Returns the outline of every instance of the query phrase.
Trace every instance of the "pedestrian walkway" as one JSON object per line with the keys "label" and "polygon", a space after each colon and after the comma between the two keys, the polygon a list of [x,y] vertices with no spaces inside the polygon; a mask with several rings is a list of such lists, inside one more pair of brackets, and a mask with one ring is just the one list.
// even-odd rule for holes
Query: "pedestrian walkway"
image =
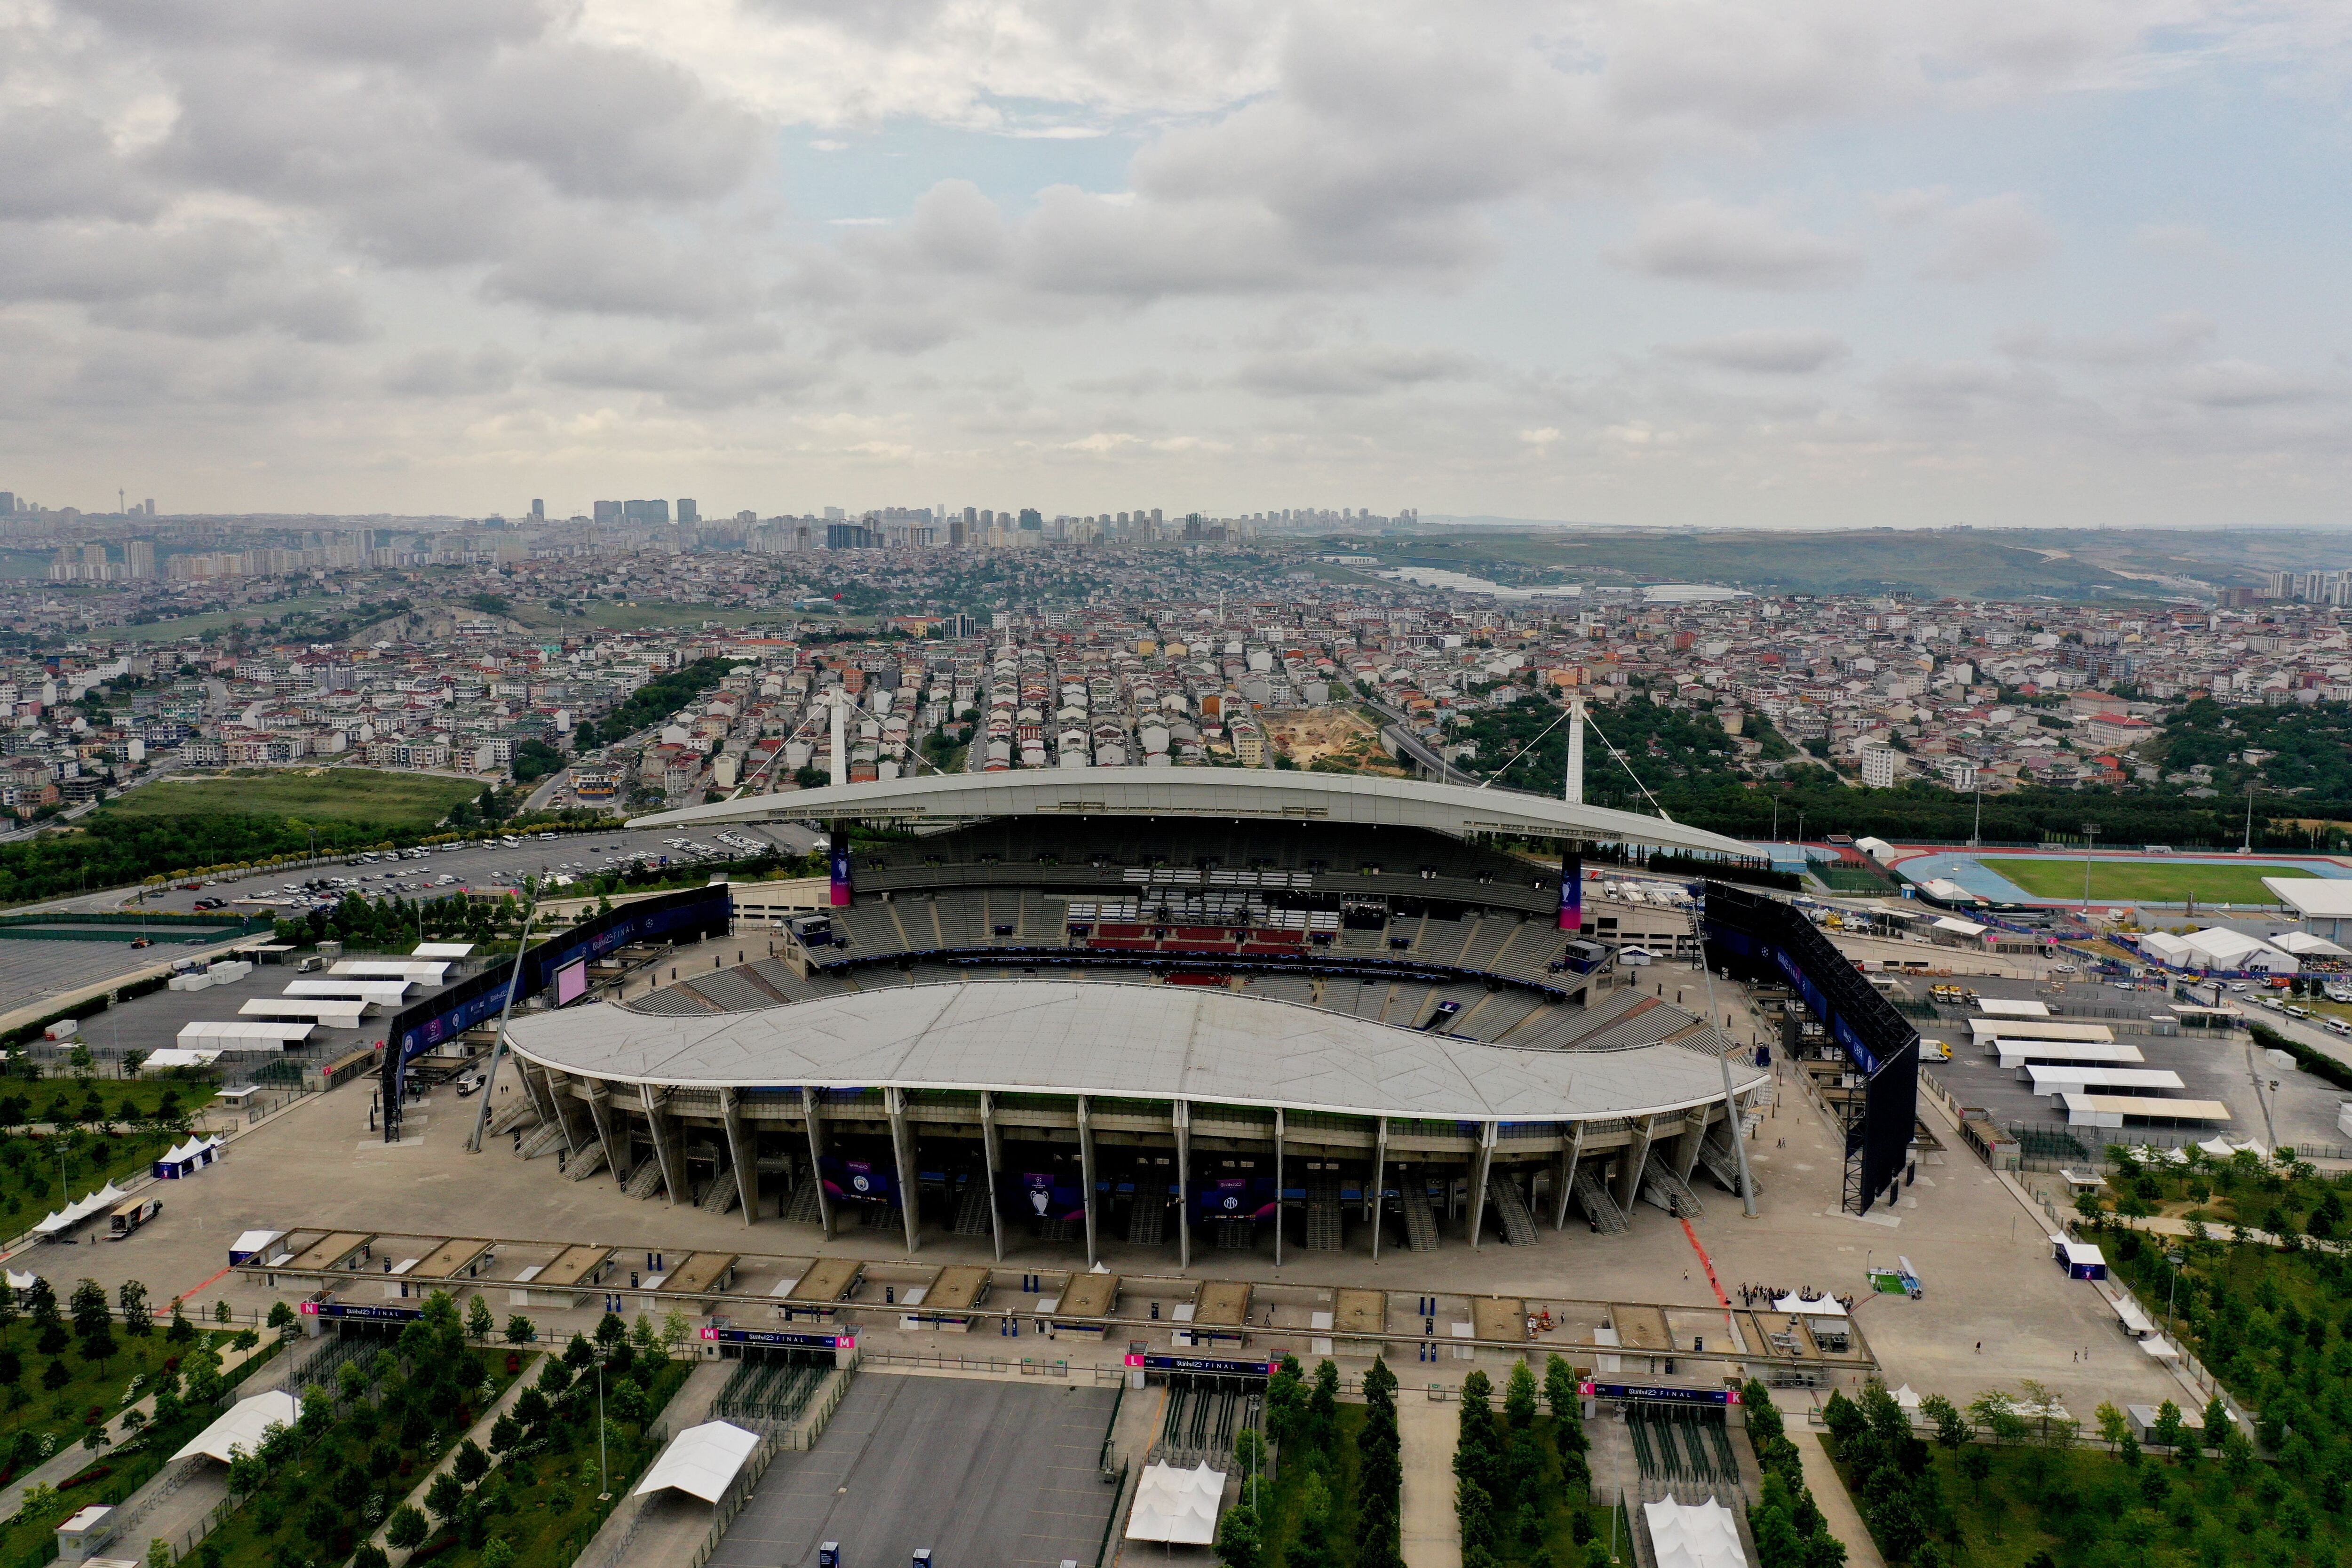
{"label": "pedestrian walkway", "polygon": [[1461,1568],[1462,1557],[1454,1500],[1453,1461],[1459,1431],[1459,1404],[1430,1400],[1424,1394],[1408,1388],[1399,1390],[1400,1457],[1402,1477],[1400,1514],[1402,1554],[1407,1568]]}
{"label": "pedestrian walkway", "polygon": [[1885,1568],[1885,1561],[1867,1531],[1818,1433],[1791,1426],[1790,1431],[1801,1457],[1803,1478],[1833,1536],[1845,1546],[1847,1568]]}

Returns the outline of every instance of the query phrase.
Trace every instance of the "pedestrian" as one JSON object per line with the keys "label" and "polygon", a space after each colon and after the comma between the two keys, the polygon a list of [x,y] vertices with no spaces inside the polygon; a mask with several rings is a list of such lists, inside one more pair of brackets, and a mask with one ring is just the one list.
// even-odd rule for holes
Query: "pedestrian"
{"label": "pedestrian", "polygon": [[1977,1342],[1975,1347],[1975,1353],[1980,1355],[1982,1352],[1982,1342]]}

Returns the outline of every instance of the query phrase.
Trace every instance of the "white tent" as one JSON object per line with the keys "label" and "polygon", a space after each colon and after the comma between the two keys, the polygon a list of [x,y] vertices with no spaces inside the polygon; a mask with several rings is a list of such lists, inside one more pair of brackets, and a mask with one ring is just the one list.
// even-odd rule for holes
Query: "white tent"
{"label": "white tent", "polygon": [[669,1442],[634,1491],[641,1496],[674,1488],[716,1505],[761,1441],[758,1435],[723,1421],[713,1421],[685,1429]]}
{"label": "white tent", "polygon": [[225,1464],[231,1462],[237,1452],[258,1453],[267,1429],[273,1426],[292,1426],[301,1413],[297,1398],[283,1390],[272,1390],[240,1400],[171,1457],[174,1461],[202,1453]]}
{"label": "white tent", "polygon": [[216,1050],[173,1047],[163,1047],[151,1052],[142,1062],[142,1068],[164,1068],[179,1067],[208,1066],[216,1061],[224,1052]]}
{"label": "white tent", "polygon": [[2352,956],[2345,948],[2312,933],[2302,931],[2293,931],[2273,936],[2269,939],[2272,944],[2300,958]]}
{"label": "white tent", "polygon": [[331,965],[329,974],[338,977],[362,979],[403,979],[438,986],[450,965],[447,962],[345,960]]}
{"label": "white tent", "polygon": [[1700,1504],[1680,1505],[1670,1493],[1664,1500],[1643,1504],[1643,1511],[1659,1568],[1747,1568],[1735,1521],[1729,1510],[1711,1498]]}
{"label": "white tent", "polygon": [[1994,998],[1984,998],[1976,1005],[1988,1016],[2020,1018],[2049,1018],[2051,1015],[2047,1004],[2039,1001]]}
{"label": "white tent", "polygon": [[110,1181],[101,1188],[48,1215],[32,1228],[36,1234],[47,1237],[60,1234],[93,1215],[120,1203],[125,1194]]}
{"label": "white tent", "polygon": [[246,1049],[261,1043],[275,1044],[289,1047],[308,1040],[317,1026],[311,1024],[239,1020],[236,1021],[196,1021],[184,1025],[176,1037],[183,1045],[198,1040],[226,1040],[247,1042]]}
{"label": "white tent", "polygon": [[2260,939],[2223,927],[2216,927],[2189,934],[2184,942],[2210,968],[2287,974],[2296,973],[2300,966],[2295,957]]}
{"label": "white tent", "polygon": [[1808,1300],[1793,1293],[1778,1299],[1773,1305],[1773,1310],[1782,1313],[1817,1317],[1843,1317],[1848,1315],[1843,1304],[1832,1296]]}
{"label": "white tent", "polygon": [[1128,1540],[1204,1545],[1213,1543],[1226,1476],[1204,1464],[1189,1470],[1160,1464],[1148,1465],[1139,1482],[1126,1533]]}
{"label": "white tent", "polygon": [[1906,1411],[1915,1412],[1921,1408],[1922,1397],[1906,1384],[1891,1391],[1891,1394],[1899,1407]]}
{"label": "white tent", "polygon": [[454,960],[470,956],[475,945],[469,942],[421,942],[412,950],[412,958]]}

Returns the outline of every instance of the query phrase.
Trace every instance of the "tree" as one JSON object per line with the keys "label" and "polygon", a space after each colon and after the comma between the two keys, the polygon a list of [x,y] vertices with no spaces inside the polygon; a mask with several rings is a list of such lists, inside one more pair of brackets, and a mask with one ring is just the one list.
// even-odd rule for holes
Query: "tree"
{"label": "tree", "polygon": [[593,1333],[596,1344],[608,1352],[622,1342],[626,1338],[627,1325],[618,1313],[607,1310],[601,1319]]}
{"label": "tree", "polygon": [[511,1543],[503,1537],[492,1538],[484,1548],[480,1561],[482,1568],[512,1568],[517,1553]]}
{"label": "tree", "polygon": [[1956,1451],[1969,1441],[1971,1432],[1965,1417],[1952,1402],[1941,1394],[1929,1394],[1922,1400],[1921,1410],[1935,1424],[1936,1442],[1948,1451]]}
{"label": "tree", "polygon": [[538,1332],[535,1323],[526,1314],[515,1313],[509,1318],[505,1331],[505,1337],[510,1344],[519,1347],[530,1344],[536,1341]]}
{"label": "tree", "polygon": [[2173,1401],[2166,1400],[2158,1408],[2158,1416],[2151,1428],[2151,1440],[2158,1445],[2175,1449],[2181,1447],[2184,1438],[2184,1425],[2180,1410]]}
{"label": "tree", "polygon": [[1548,1357],[1543,1383],[1545,1400],[1554,1418],[1564,1426],[1570,1421],[1580,1421],[1580,1394],[1572,1366],[1564,1357],[1555,1352]]}
{"label": "tree", "polygon": [[478,1342],[486,1343],[496,1331],[497,1327],[494,1315],[486,1300],[477,1293],[469,1300],[467,1310],[466,1326],[467,1334]]}
{"label": "tree", "polygon": [[105,1289],[93,1279],[85,1278],[78,1282],[70,1297],[69,1307],[74,1334],[86,1339],[109,1327],[112,1321]]}
{"label": "tree", "polygon": [[230,1303],[224,1298],[216,1302],[214,1315],[215,1322],[222,1325],[231,1324],[234,1315]]}
{"label": "tree", "polygon": [[2100,1439],[2113,1448],[2119,1447],[2131,1435],[2128,1422],[2123,1412],[2111,1402],[2102,1401],[2095,1412],[2095,1420]]}
{"label": "tree", "polygon": [[281,1339],[289,1338],[296,1323],[296,1314],[289,1304],[282,1300],[273,1303],[267,1319],[268,1326],[278,1332]]}
{"label": "tree", "polygon": [[567,1343],[562,1356],[562,1363],[575,1373],[592,1365],[596,1360],[595,1349],[584,1335],[575,1332]]}
{"label": "tree", "polygon": [[501,1413],[494,1421],[488,1438],[489,1449],[494,1453],[503,1454],[511,1450],[521,1441],[522,1429],[510,1413]]}
{"label": "tree", "polygon": [[670,1356],[675,1357],[693,1332],[693,1324],[682,1308],[673,1307],[665,1315],[663,1321],[662,1344]]}
{"label": "tree", "polygon": [[1532,1426],[1537,1412],[1536,1380],[1524,1359],[1514,1361],[1507,1377],[1504,1415],[1512,1428],[1523,1430]]}
{"label": "tree", "polygon": [[462,1484],[470,1487],[478,1482],[489,1470],[488,1456],[469,1437],[463,1441],[452,1462],[452,1471]]}
{"label": "tree", "polygon": [[[371,1541],[361,1544],[354,1552],[350,1568],[389,1568],[389,1560],[384,1552]],[[168,1563],[162,1565],[151,1565],[151,1568],[168,1568]]]}
{"label": "tree", "polygon": [[166,1331],[167,1342],[176,1346],[184,1346],[196,1337],[196,1331],[186,1316],[181,1300],[175,1297],[171,1305],[171,1321]]}
{"label": "tree", "polygon": [[126,1333],[135,1339],[147,1337],[152,1331],[147,1288],[135,1279],[124,1281],[118,1289],[117,1296]]}
{"label": "tree", "polygon": [[404,1503],[391,1515],[386,1531],[386,1540],[393,1547],[404,1551],[412,1551],[423,1542],[429,1531],[427,1521],[414,1506]]}
{"label": "tree", "polygon": [[436,1477],[426,1489],[425,1503],[426,1510],[446,1527],[465,1500],[466,1493],[464,1486],[452,1472],[444,1471]]}
{"label": "tree", "polygon": [[631,1425],[642,1425],[651,1414],[651,1399],[644,1386],[633,1380],[624,1380],[612,1388],[607,1397],[607,1406],[614,1417]]}
{"label": "tree", "polygon": [[1219,1561],[1227,1568],[1257,1568],[1262,1560],[1263,1541],[1255,1507],[1246,1502],[1228,1510],[1219,1528],[1214,1547]]}

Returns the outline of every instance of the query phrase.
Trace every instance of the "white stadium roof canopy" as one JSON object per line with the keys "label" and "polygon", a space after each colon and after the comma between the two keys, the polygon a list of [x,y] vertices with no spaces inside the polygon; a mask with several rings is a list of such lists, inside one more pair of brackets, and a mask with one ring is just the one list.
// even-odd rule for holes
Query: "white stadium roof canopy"
{"label": "white stadium roof canopy", "polygon": [[1745,858],[1757,853],[1744,842],[1651,816],[1577,805],[1522,792],[1357,776],[1268,770],[1120,767],[1076,770],[1034,769],[971,774],[927,775],[772,795],[757,795],[632,819],[630,827],[690,826],[773,820],[958,821],[1001,817],[1162,816],[1410,827],[1455,834],[1484,832],[1635,844]]}
{"label": "white stadium roof canopy", "polygon": [[[1699,1025],[1693,1045],[1656,1044],[1604,1052],[1518,1050],[1375,1023],[1295,1003],[1196,987],[1037,979],[904,985],[719,1016],[645,1016],[613,1005],[519,1019],[510,1026],[513,1048],[538,1064],[590,1078],[652,1085],[977,1089],[1172,1099],[1364,1115],[1482,1121],[1545,1121],[1666,1112],[1723,1099],[1723,1066],[1709,1047],[1719,1038]],[[1735,1089],[1748,1089],[1768,1075],[1737,1059],[1729,1065]]]}

